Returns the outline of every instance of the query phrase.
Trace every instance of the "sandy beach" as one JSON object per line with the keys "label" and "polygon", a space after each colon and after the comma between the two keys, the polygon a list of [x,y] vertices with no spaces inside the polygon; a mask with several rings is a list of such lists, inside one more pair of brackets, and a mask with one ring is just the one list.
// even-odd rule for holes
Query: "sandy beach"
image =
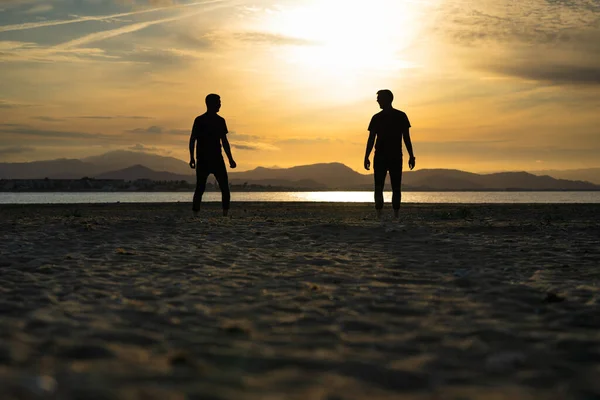
{"label": "sandy beach", "polygon": [[199,219],[192,217],[189,204],[31,205],[0,206],[0,391],[2,399],[321,399],[591,399],[600,397],[600,205],[403,205],[400,221],[393,221],[389,204],[384,221],[376,221],[372,204],[233,203],[230,218],[221,217],[218,203],[205,204]]}

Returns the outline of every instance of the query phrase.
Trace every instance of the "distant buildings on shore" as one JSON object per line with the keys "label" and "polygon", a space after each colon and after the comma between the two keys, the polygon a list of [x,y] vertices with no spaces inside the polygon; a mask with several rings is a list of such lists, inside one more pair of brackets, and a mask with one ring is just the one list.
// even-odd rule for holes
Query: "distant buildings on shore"
{"label": "distant buildings on shore", "polygon": [[0,191],[18,191],[22,192],[31,191],[104,191],[108,192],[113,191],[163,190],[167,191],[190,190],[194,186],[184,181],[154,181],[146,179],[140,179],[132,181],[128,181],[121,179],[97,179],[84,177],[85,178],[79,179],[0,179]]}
{"label": "distant buildings on shore", "polygon": [[[130,181],[122,179],[97,179],[85,177],[80,179],[0,179],[0,192],[82,192],[86,191],[97,192],[151,191],[163,191],[167,192],[182,191],[193,191],[195,188],[195,183],[190,183],[184,180],[176,181],[156,181],[148,179],[139,179]],[[251,184],[246,183],[237,185],[230,183],[230,187],[234,190],[241,191],[271,191],[296,190],[292,188]],[[218,190],[218,184],[207,182],[207,191]]]}

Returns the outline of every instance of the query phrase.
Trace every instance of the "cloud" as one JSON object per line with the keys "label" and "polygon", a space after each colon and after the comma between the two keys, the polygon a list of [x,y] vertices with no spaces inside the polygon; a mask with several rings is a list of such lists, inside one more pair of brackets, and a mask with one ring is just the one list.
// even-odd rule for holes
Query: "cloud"
{"label": "cloud", "polygon": [[30,104],[22,103],[4,100],[0,100],[0,109],[9,109],[26,107],[30,107],[32,105]]}
{"label": "cloud", "polygon": [[[40,46],[36,43],[26,42],[6,41],[0,42],[0,60],[13,61],[54,62],[58,61],[69,62],[85,62],[103,60],[127,63],[136,62],[145,62],[150,63],[155,62],[159,59],[170,61],[185,58],[189,59],[203,57],[196,50],[178,49],[170,46],[165,49],[136,49],[133,53],[123,52],[109,52],[104,49],[87,47],[91,44],[142,30],[152,26],[176,21],[194,16],[214,9],[207,7],[201,7],[197,10],[169,17],[140,22],[132,23],[116,28],[86,34],[77,38],[49,47]],[[172,6],[167,8],[194,7],[225,3],[228,0],[207,0],[205,1]],[[81,22],[91,20],[107,20],[116,16],[136,14],[143,11],[117,14],[100,17],[79,17],[75,20]],[[14,29],[9,26],[0,26],[0,32]],[[49,26],[47,22],[37,23],[31,27]],[[148,10],[142,12],[158,11],[166,7]],[[63,23],[71,22],[72,20],[60,22]]]}
{"label": "cloud", "polygon": [[64,119],[51,117],[45,116],[35,116],[31,118],[34,119],[43,121],[48,122],[57,122],[64,121]]}
{"label": "cloud", "polygon": [[204,12],[204,10],[171,17],[136,23],[113,29],[88,34],[81,37],[55,46],[49,49],[52,51],[57,51],[66,50],[115,37],[125,34],[135,32],[151,26],[179,20],[197,15],[202,12]]}
{"label": "cloud", "polygon": [[265,139],[261,137],[254,135],[239,134],[235,131],[230,131],[228,134],[230,138],[230,139],[234,140],[249,141],[259,141]]}
{"label": "cloud", "polygon": [[497,74],[558,85],[600,85],[600,24],[600,0],[573,1],[569,0],[533,0],[525,2],[516,2],[509,0],[483,0],[476,2],[469,0],[448,0],[441,8],[434,31],[461,48],[460,54],[466,65],[477,69],[490,71]]}
{"label": "cloud", "polygon": [[298,38],[277,34],[262,32],[250,31],[245,32],[241,32],[233,33],[232,37],[238,40],[248,42],[260,43],[264,43],[276,45],[299,45],[303,46],[308,45],[313,45],[317,44],[316,42],[309,40]]}
{"label": "cloud", "polygon": [[230,142],[232,147],[242,150],[261,151],[279,151],[280,149],[272,144],[261,142],[254,142],[237,141],[233,142]]}
{"label": "cloud", "polygon": [[329,138],[324,138],[318,137],[316,138],[294,138],[277,141],[276,144],[283,145],[315,145],[329,143],[335,141]]}
{"label": "cloud", "polygon": [[23,146],[14,146],[10,147],[0,147],[0,156],[9,156],[18,154],[29,153],[35,151],[35,148],[31,147]]}
{"label": "cloud", "polygon": [[105,50],[97,48],[74,48],[56,49],[43,47],[35,43],[28,42],[0,41],[0,61],[14,61],[49,62],[56,62],[60,61],[67,62],[87,62],[108,59],[115,61],[121,61],[118,57],[107,54]]}
{"label": "cloud", "polygon": [[519,77],[524,79],[559,84],[583,85],[596,84],[600,85],[600,63],[598,67],[560,64],[538,64],[532,60],[526,63],[491,66],[487,68],[498,73]]}
{"label": "cloud", "polygon": [[231,146],[240,150],[257,151],[279,151],[280,149],[276,146],[270,143],[268,143],[266,138],[259,136],[254,135],[240,134],[235,131],[232,131],[228,134]]}
{"label": "cloud", "polygon": [[129,133],[140,134],[148,134],[157,135],[161,134],[176,135],[190,135],[190,129],[167,129],[161,126],[154,125],[146,128],[136,128],[125,131]]}
{"label": "cloud", "polygon": [[17,124],[0,124],[0,133],[15,134],[13,135],[58,139],[74,139],[97,140],[106,140],[111,141],[119,138],[112,135],[97,133],[91,133],[72,131],[67,131],[43,129]]}
{"label": "cloud", "polygon": [[127,148],[129,150],[142,152],[159,153],[164,153],[166,152],[162,149],[155,147],[153,147],[147,146],[143,144],[138,143],[134,145]]}
{"label": "cloud", "polygon": [[255,151],[264,150],[258,146],[252,145],[234,144],[232,144],[232,147],[237,149],[244,150]]}
{"label": "cloud", "polygon": [[[178,5],[166,6],[158,7],[149,9],[145,9],[122,13],[98,16],[82,16],[67,20],[56,20],[32,22],[0,26],[0,32],[4,32],[11,31],[31,29],[60,25],[78,23],[93,21],[99,21],[112,20],[117,18],[161,11],[168,9],[190,7],[216,3],[220,2],[225,0],[208,0],[210,1],[196,2]],[[164,3],[162,2],[152,1],[151,4]]]}
{"label": "cloud", "polygon": [[133,133],[144,133],[155,134],[159,134],[163,133],[164,129],[162,127],[158,126],[151,126],[147,128],[138,128],[126,131],[128,132]]}
{"label": "cloud", "polygon": [[173,48],[155,48],[137,47],[136,49],[130,52],[121,53],[120,57],[128,62],[151,64],[153,68],[157,68],[160,66],[177,65],[181,62],[196,60],[204,57],[204,54],[196,50],[192,50]]}
{"label": "cloud", "polygon": [[50,11],[53,10],[53,6],[50,4],[41,4],[32,7],[26,11],[24,12],[27,14],[34,14],[45,13]]}
{"label": "cloud", "polygon": [[151,117],[141,116],[131,116],[123,115],[107,116],[99,115],[95,116],[93,115],[90,115],[86,116],[80,116],[72,117],[70,118],[85,119],[94,119],[103,120],[124,119],[132,119],[136,120],[147,119],[152,119]]}

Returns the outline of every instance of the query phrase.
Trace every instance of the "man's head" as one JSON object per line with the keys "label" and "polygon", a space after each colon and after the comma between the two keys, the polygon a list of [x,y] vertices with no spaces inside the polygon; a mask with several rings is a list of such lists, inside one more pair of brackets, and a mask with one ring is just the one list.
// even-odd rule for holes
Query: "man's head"
{"label": "man's head", "polygon": [[208,96],[207,94],[205,101],[207,108],[208,111],[217,113],[220,110],[221,104],[220,96],[216,94],[209,94]]}
{"label": "man's head", "polygon": [[386,108],[391,107],[394,97],[392,92],[391,91],[387,89],[382,89],[384,90],[379,90],[377,93],[377,101],[382,109]]}

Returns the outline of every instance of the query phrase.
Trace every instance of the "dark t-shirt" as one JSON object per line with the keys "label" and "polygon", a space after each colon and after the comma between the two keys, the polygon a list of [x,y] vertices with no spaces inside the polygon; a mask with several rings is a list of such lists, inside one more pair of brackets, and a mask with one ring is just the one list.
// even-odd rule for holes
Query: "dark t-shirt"
{"label": "dark t-shirt", "polygon": [[402,143],[403,133],[408,131],[411,126],[407,116],[404,112],[393,108],[388,110],[383,110],[373,116],[369,125],[368,130],[376,134],[375,152],[375,156],[382,157],[389,159],[402,158]]}
{"label": "dark t-shirt", "polygon": [[228,132],[225,120],[219,115],[212,113],[206,113],[197,117],[194,122],[192,132],[193,137],[197,140],[196,152],[198,160],[204,160],[208,161],[222,159],[221,146],[221,140]]}

